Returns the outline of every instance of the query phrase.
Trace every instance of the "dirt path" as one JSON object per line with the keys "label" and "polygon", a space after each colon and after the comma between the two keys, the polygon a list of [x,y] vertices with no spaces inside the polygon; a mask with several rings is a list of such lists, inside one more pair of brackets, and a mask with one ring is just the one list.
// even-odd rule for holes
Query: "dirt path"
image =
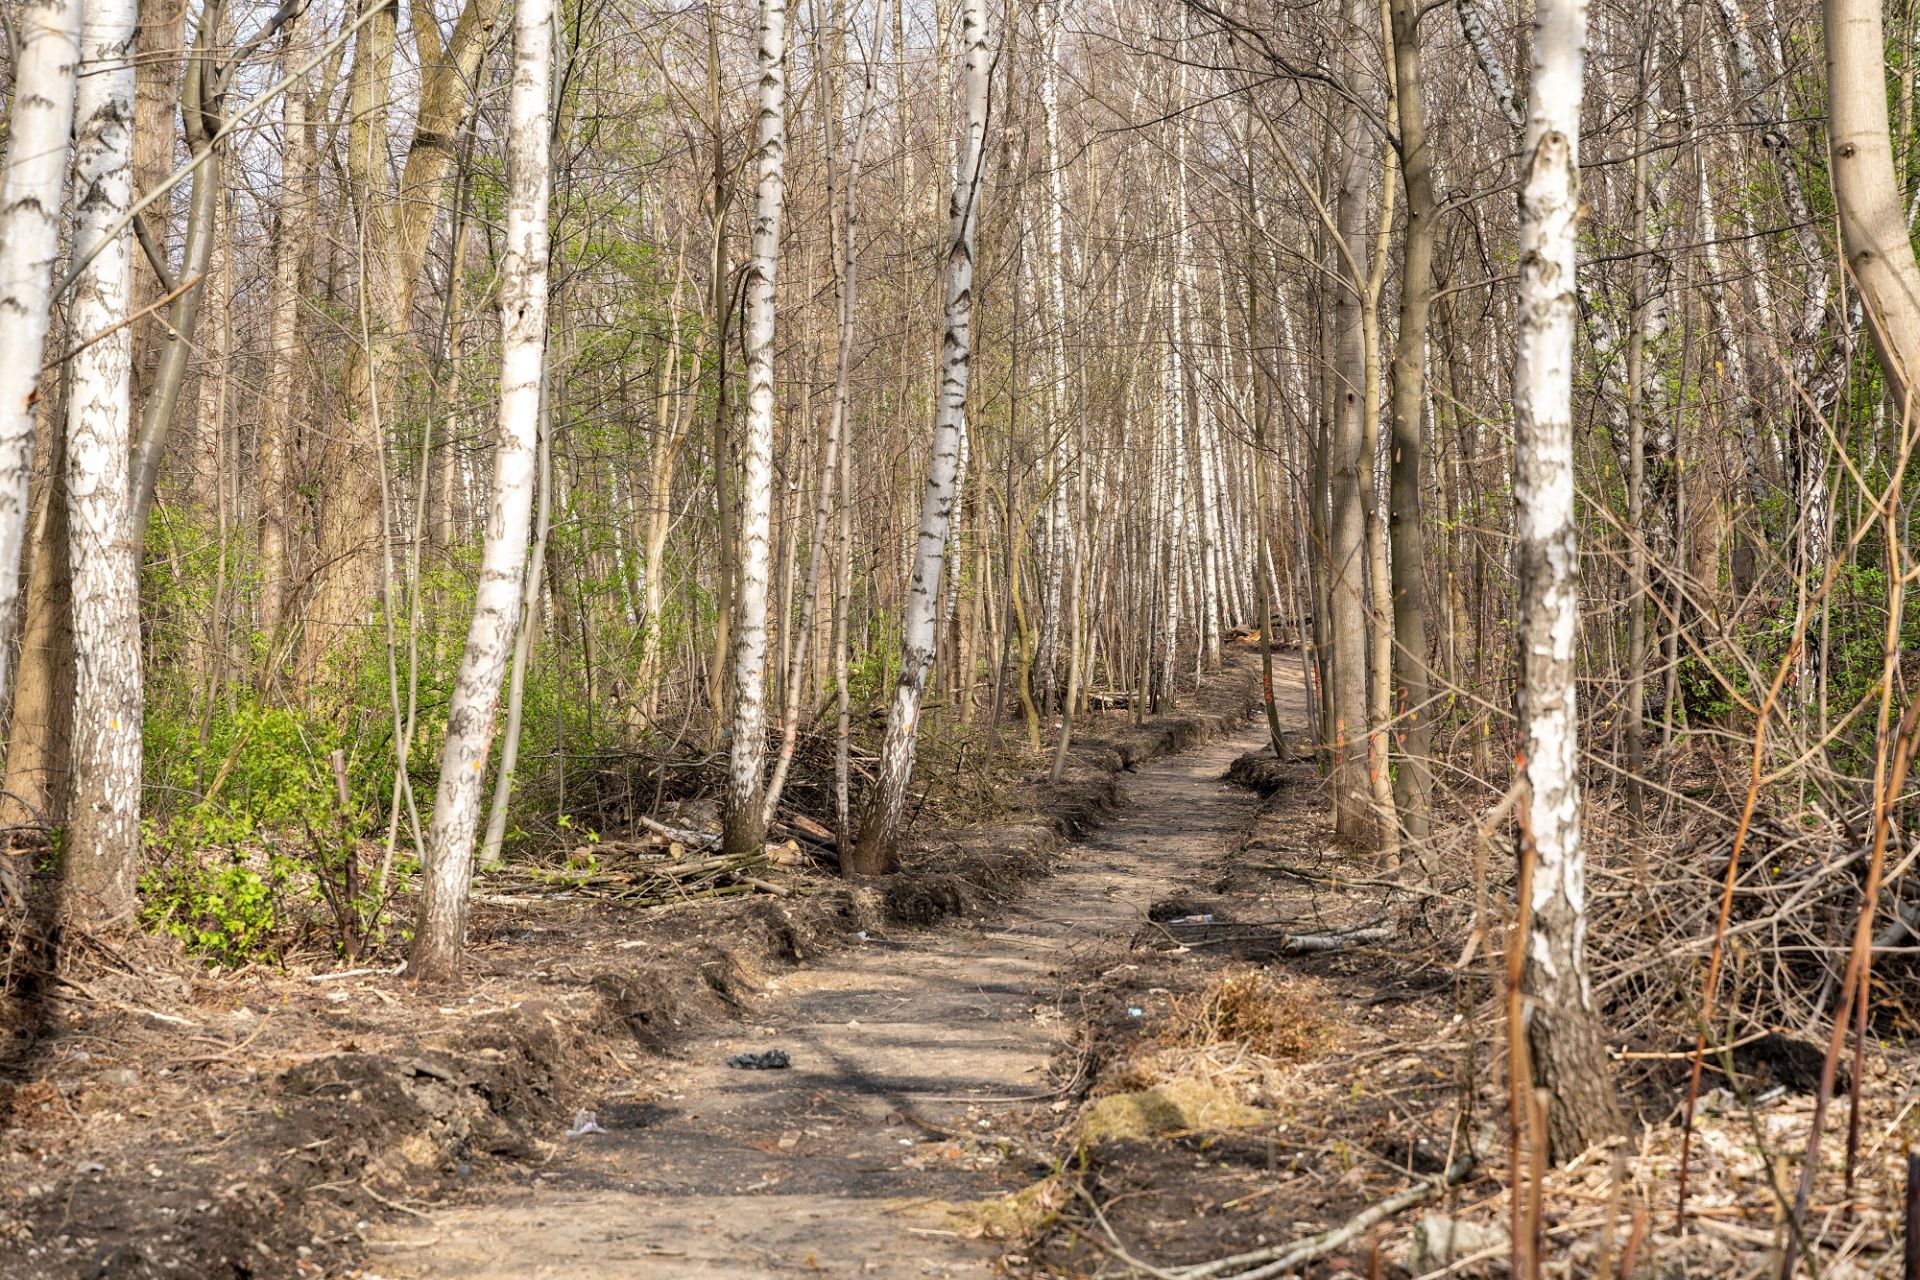
{"label": "dirt path", "polygon": [[[1021,1112],[1056,1097],[1047,1067],[1063,1046],[1065,993],[1053,977],[1082,949],[1140,928],[1150,903],[1185,885],[1243,828],[1258,800],[1218,781],[1228,763],[1262,739],[1251,730],[1141,768],[1126,784],[1131,806],[1065,855],[1059,870],[1007,911],[987,920],[878,940],[786,976],[770,987],[736,1034],[691,1042],[658,1078],[634,1081],[630,1096],[596,1112],[607,1133],[567,1139],[551,1163],[373,1242],[372,1271],[380,1276],[445,1280],[531,1280],[536,1277],[658,1278],[779,1276],[986,1277],[999,1250],[914,1207],[930,1199],[961,1202],[1006,1192],[1028,1180],[1025,1169],[1009,1168],[993,1135]],[[792,1070],[755,1072],[724,1067],[730,1053],[773,1047],[791,1052]]]}

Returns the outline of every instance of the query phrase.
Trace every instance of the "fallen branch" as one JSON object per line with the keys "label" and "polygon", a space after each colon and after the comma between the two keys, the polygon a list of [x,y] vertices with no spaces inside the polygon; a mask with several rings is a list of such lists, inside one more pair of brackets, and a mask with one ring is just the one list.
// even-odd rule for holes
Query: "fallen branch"
{"label": "fallen branch", "polygon": [[685,828],[673,827],[641,814],[638,818],[639,823],[647,829],[670,840],[698,849],[716,849],[722,841],[720,836]]}
{"label": "fallen branch", "polygon": [[1183,1268],[1175,1273],[1180,1280],[1206,1280],[1215,1276],[1228,1280],[1262,1280],[1295,1270],[1328,1255],[1390,1217],[1436,1196],[1442,1191],[1465,1180],[1476,1165],[1471,1154],[1462,1153],[1440,1178],[1411,1187],[1359,1212],[1338,1227],[1288,1245],[1272,1247]]}

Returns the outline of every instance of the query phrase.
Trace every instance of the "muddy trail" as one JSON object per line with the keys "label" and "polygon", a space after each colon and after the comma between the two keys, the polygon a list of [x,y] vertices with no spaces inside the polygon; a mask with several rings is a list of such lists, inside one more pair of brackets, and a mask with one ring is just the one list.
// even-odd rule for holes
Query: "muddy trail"
{"label": "muddy trail", "polygon": [[[1187,885],[1243,831],[1259,799],[1221,779],[1231,761],[1263,740],[1264,729],[1250,729],[1142,767],[1125,782],[1127,806],[1104,827],[1066,850],[1053,873],[1002,912],[943,928],[876,937],[773,982],[726,1034],[690,1041],[657,1072],[608,1093],[592,1114],[602,1132],[570,1137],[545,1166],[520,1170],[371,1240],[370,1272],[396,1278],[779,1276],[987,1276],[1004,1250],[969,1227],[968,1205],[987,1205],[1045,1172],[1018,1134],[1043,1113],[1065,1111],[1079,1082],[1073,1064],[1074,993],[1060,981],[1084,958],[1146,927],[1150,906]],[[728,1067],[732,1054],[784,1049],[793,1065],[781,1071]]]}

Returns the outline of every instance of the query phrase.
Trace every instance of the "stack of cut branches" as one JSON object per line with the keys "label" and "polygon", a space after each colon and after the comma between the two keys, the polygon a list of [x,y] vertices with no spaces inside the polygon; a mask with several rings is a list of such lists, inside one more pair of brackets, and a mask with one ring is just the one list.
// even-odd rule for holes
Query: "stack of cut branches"
{"label": "stack of cut branches", "polygon": [[799,865],[803,857],[792,842],[747,853],[722,854],[718,835],[670,826],[642,817],[646,835],[582,846],[575,855],[590,855],[588,867],[577,870],[549,870],[522,866],[493,877],[493,885],[536,897],[558,893],[614,899],[648,908],[690,900],[759,892],[789,897],[791,888],[766,879],[762,873],[771,868]]}

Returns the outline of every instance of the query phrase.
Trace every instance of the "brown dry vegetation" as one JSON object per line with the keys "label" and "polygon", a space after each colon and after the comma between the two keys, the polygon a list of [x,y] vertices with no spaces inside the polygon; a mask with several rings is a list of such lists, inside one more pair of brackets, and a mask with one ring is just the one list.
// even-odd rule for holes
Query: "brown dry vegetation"
{"label": "brown dry vegetation", "polygon": [[[1212,914],[1211,925],[1152,924],[1069,980],[1083,987],[1083,1040],[1071,1069],[1089,1073],[1091,1109],[1108,1096],[1154,1090],[1225,1096],[1258,1112],[1122,1135],[1065,1130],[1071,1160],[1059,1210],[1017,1246],[1049,1274],[1130,1274],[1120,1255],[1166,1269],[1305,1238],[1444,1170],[1464,1152],[1477,1163],[1462,1185],[1390,1220],[1314,1265],[1310,1275],[1506,1274],[1511,1217],[1502,953],[1509,907],[1475,917],[1476,877],[1489,874],[1468,838],[1444,842],[1430,891],[1397,894],[1330,832],[1322,789],[1311,769],[1254,757],[1236,765],[1232,775],[1270,794],[1246,840],[1162,914]],[[1614,1041],[1615,1071],[1634,1122],[1631,1137],[1594,1149],[1547,1175],[1542,1207],[1545,1275],[1756,1276],[1774,1273],[1791,1242],[1781,1225],[1809,1123],[1820,1050],[1798,1036],[1777,1036],[1735,1049],[1729,1077],[1711,1054],[1692,1145],[1688,1230],[1676,1230],[1677,1176],[1687,1081],[1686,986],[1676,983],[1658,993],[1616,980],[1657,953],[1644,932],[1626,927],[1598,942],[1608,1025],[1633,1028],[1632,1048]],[[1822,1276],[1900,1275],[1901,1197],[1920,1062],[1891,1013],[1868,1052],[1850,1195],[1843,1136],[1829,1143],[1813,1196],[1808,1245]],[[1657,911],[1678,913],[1694,888],[1679,850],[1642,845],[1601,862],[1602,920],[1625,914],[1634,855],[1657,870]],[[1363,925],[1386,913],[1401,923],[1393,944],[1287,957],[1273,944],[1276,932],[1326,932]],[[1433,1250],[1430,1215],[1463,1224],[1451,1252]],[[1697,937],[1660,933],[1660,952],[1697,955]],[[1737,963],[1753,974],[1772,959],[1746,951]],[[1848,1129],[1844,1087],[1830,1126]],[[1767,988],[1742,981],[1748,1010]],[[1907,983],[1898,970],[1884,978],[1892,994]]]}

